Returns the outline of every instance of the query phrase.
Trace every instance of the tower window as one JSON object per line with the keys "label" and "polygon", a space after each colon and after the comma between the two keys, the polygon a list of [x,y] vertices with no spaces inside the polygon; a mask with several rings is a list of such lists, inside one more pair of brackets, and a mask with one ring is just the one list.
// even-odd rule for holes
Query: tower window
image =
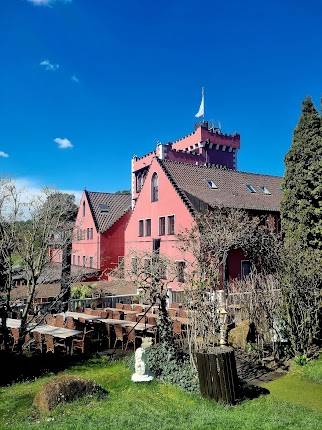
{"label": "tower window", "polygon": [[85,215],[85,201],[83,201],[82,208],[82,214],[84,218]]}
{"label": "tower window", "polygon": [[159,189],[158,188],[158,177],[157,173],[155,173],[152,175],[151,182],[151,201],[154,202],[158,201],[159,197],[159,192],[158,194]]}
{"label": "tower window", "polygon": [[249,192],[254,193],[256,193],[256,189],[251,185],[250,184],[246,184],[246,186]]}

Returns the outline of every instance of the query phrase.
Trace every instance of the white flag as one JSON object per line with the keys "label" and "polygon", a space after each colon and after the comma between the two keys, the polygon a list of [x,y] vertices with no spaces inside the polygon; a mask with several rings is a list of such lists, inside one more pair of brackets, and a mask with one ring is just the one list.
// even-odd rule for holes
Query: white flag
{"label": "white flag", "polygon": [[204,117],[204,88],[202,88],[202,96],[200,105],[199,110],[195,116],[195,117],[200,118],[200,117]]}

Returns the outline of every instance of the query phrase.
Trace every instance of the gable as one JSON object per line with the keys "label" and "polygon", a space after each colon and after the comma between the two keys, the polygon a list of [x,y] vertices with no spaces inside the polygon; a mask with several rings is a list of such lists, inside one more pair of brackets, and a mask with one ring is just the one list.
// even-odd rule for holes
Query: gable
{"label": "gable", "polygon": [[[135,240],[147,240],[143,237],[138,239],[138,222],[142,219],[152,219],[152,236],[158,236],[158,218],[164,216],[175,215],[176,219],[176,227],[177,231],[182,230],[190,226],[193,221],[191,212],[183,200],[185,197],[181,197],[171,180],[167,176],[164,171],[157,158],[154,158],[150,166],[142,188],[137,200],[132,214],[126,230],[126,241],[130,240],[131,237],[135,237]],[[158,201],[151,202],[151,180],[154,173],[158,174]]]}

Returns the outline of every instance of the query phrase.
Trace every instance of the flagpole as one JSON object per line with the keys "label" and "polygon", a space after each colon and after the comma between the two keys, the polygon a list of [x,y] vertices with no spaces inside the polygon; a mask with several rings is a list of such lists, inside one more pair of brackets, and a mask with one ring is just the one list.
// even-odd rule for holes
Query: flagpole
{"label": "flagpole", "polygon": [[203,122],[204,124],[205,110],[205,106],[204,91],[204,87],[202,87],[202,98],[204,101],[204,105],[203,118]]}

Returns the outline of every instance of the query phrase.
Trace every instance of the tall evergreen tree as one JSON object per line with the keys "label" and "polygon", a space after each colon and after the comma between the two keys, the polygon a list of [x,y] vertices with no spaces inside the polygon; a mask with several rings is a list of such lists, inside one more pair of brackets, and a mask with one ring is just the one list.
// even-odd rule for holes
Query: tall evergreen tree
{"label": "tall evergreen tree", "polygon": [[322,122],[320,116],[315,108],[311,98],[306,98],[303,103],[302,110],[302,114],[298,124],[294,132],[292,145],[285,159],[286,169],[283,189],[284,193],[281,208],[283,231],[285,235],[286,243],[299,242],[304,249],[309,248],[322,251]]}

